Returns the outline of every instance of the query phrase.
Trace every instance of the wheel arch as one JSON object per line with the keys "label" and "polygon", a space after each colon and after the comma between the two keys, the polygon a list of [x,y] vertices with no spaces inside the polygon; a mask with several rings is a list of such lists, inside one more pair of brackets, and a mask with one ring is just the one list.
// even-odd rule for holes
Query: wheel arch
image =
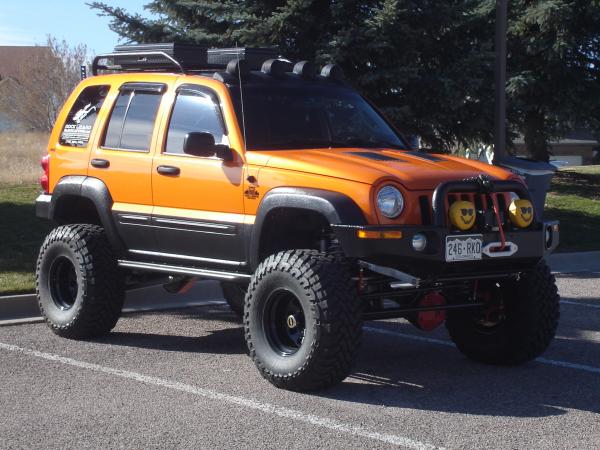
{"label": "wheel arch", "polygon": [[293,217],[302,217],[303,221],[314,221],[327,226],[335,224],[362,225],[366,223],[364,216],[359,206],[349,197],[341,193],[313,188],[276,188],[268,192],[261,201],[251,233],[249,241],[249,263],[252,270],[256,269],[261,259],[262,251],[265,247],[265,235],[267,235],[274,220],[283,213]]}
{"label": "wheel arch", "polygon": [[[82,176],[65,176],[59,180],[53,191],[48,213],[48,218],[61,223],[74,223],[83,221],[100,225],[104,228],[108,239],[116,254],[121,255],[125,248],[119,235],[111,212],[113,203],[112,197],[106,184],[98,178]],[[72,214],[75,208],[76,213]]]}

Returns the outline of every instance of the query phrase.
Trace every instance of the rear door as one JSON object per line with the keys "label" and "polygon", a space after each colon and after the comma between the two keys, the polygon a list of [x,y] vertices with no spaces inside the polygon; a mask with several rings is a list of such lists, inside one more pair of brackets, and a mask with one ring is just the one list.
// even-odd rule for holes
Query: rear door
{"label": "rear door", "polygon": [[80,175],[85,176],[88,172],[89,148],[96,132],[98,121],[97,119],[111,86],[106,84],[86,86],[82,84],[69,100],[58,118],[56,123],[64,123],[62,130],[57,135],[57,130],[53,131],[48,151],[51,156],[50,184],[52,188],[62,177],[73,175]]}
{"label": "rear door", "polygon": [[152,190],[151,185],[152,149],[157,133],[155,126],[164,92],[168,89],[167,83],[135,82],[114,87],[110,94],[112,105],[109,116],[93,150],[90,155],[88,175],[102,180],[108,188],[113,200],[113,213],[120,234],[127,248],[140,250],[155,248],[156,242],[154,234],[149,226],[152,210]]}
{"label": "rear door", "polygon": [[187,83],[178,86],[172,109],[169,114],[154,159],[152,173],[152,182],[154,202],[153,222],[157,231],[159,255],[148,255],[188,265],[208,266],[226,269],[234,269],[244,265],[245,251],[243,244],[244,222],[243,181],[244,166],[241,156],[235,152],[234,161],[224,161],[216,157],[203,157],[186,155],[183,151],[184,137],[191,132],[208,132],[213,134],[216,143],[229,145],[230,141],[223,117],[220,100],[216,91],[205,85]]}

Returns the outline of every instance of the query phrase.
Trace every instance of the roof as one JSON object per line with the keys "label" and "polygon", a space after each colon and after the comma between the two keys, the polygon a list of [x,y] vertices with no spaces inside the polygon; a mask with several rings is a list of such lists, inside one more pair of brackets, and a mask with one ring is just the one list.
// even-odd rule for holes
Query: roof
{"label": "roof", "polygon": [[20,68],[32,58],[41,56],[50,51],[49,47],[41,46],[0,46],[0,79],[17,77]]}

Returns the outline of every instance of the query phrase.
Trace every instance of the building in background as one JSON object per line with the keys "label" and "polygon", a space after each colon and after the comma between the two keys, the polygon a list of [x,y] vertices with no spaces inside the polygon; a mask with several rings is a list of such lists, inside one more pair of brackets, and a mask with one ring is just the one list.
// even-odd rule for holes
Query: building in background
{"label": "building in background", "polygon": [[[595,164],[600,164],[600,144],[599,137],[590,131],[580,129],[569,133],[562,139],[556,142],[551,142],[551,160],[568,162],[568,166],[575,166]],[[519,138],[514,141],[514,143],[518,156],[527,157],[525,146],[523,139]]]}

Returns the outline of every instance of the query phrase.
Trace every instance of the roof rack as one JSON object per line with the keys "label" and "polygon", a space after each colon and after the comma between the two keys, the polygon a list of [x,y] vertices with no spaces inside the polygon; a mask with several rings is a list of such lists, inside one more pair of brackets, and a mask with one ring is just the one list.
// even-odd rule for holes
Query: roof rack
{"label": "roof rack", "polygon": [[92,74],[97,75],[99,70],[122,71],[169,71],[176,70],[182,73],[190,71],[219,70],[225,69],[228,63],[233,60],[243,60],[250,70],[259,70],[263,62],[268,59],[277,58],[279,52],[277,48],[233,48],[211,49],[189,44],[175,43],[163,43],[159,44],[148,44],[126,45],[117,46],[112,53],[98,55],[94,58],[92,66]]}
{"label": "roof rack", "polygon": [[280,57],[278,48],[222,48],[208,49],[195,45],[179,43],[160,43],[154,44],[123,45],[115,47],[114,52],[95,56],[92,65],[92,75],[98,75],[99,71],[124,72],[130,71],[157,72],[201,73],[212,76],[221,81],[227,83],[246,78],[252,72],[253,79],[262,76],[271,79],[284,79],[289,75],[305,79],[324,79],[343,84],[344,75],[340,67],[330,64],[324,66],[318,76],[316,68],[311,62],[301,61],[294,64],[290,61]]}
{"label": "roof rack", "polygon": [[[163,71],[166,69],[176,69],[181,73],[185,73],[183,66],[176,60],[165,52],[121,52],[96,55],[92,64],[92,74],[97,76],[100,70],[118,71],[137,70],[144,70]],[[128,59],[125,61],[133,61],[130,63],[120,61],[123,57]],[[105,60],[105,63],[100,63]],[[110,62],[112,59],[112,65]]]}

